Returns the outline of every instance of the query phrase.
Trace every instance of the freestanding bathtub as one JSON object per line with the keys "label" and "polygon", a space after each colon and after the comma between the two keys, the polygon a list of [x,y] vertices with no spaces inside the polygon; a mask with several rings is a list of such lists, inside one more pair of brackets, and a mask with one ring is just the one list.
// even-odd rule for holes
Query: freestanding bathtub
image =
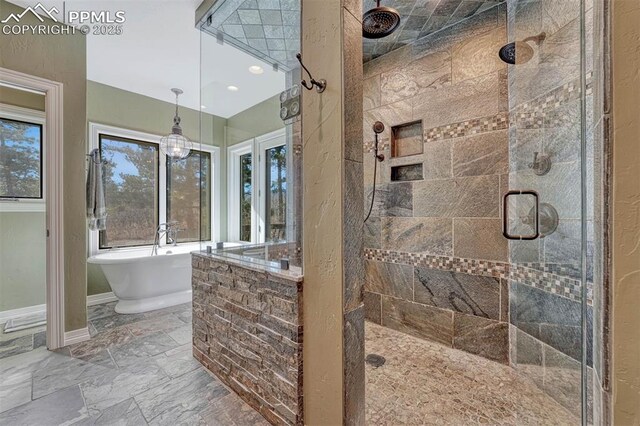
{"label": "freestanding bathtub", "polygon": [[[152,247],[144,247],[133,249],[117,249],[93,256],[88,259],[88,263],[99,265],[118,300],[115,311],[121,314],[130,314],[150,311],[184,303],[191,302],[191,252],[200,250],[200,243],[166,246],[158,248],[158,255],[151,255]],[[225,248],[240,245],[235,243],[224,243]]]}

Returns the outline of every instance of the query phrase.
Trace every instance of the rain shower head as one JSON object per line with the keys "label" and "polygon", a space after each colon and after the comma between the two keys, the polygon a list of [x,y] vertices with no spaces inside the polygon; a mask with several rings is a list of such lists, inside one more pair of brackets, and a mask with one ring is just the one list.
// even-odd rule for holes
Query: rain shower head
{"label": "rain shower head", "polygon": [[371,39],[376,39],[383,38],[393,33],[397,29],[400,24],[400,16],[397,10],[393,9],[393,8],[380,6],[380,0],[377,0],[377,6],[374,8],[364,13],[362,22],[363,32],[363,37]]}
{"label": "rain shower head", "polygon": [[539,44],[546,38],[546,34],[544,32],[538,35],[526,38],[523,40],[510,43],[502,47],[499,52],[500,59],[508,64],[514,65],[523,64],[532,59],[535,53],[534,48],[527,42],[533,41]]}

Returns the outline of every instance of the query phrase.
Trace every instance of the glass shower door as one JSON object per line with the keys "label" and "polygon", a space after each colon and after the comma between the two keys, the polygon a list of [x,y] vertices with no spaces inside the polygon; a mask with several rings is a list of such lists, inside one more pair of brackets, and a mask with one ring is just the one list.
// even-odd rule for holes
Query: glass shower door
{"label": "glass shower door", "polygon": [[586,373],[592,362],[588,332],[592,310],[587,299],[586,249],[587,225],[585,182],[585,92],[586,71],[583,64],[585,39],[584,27],[585,10],[581,1],[563,1],[557,2],[508,0],[508,36],[515,49],[515,64],[508,67],[510,125],[509,150],[510,158],[508,188],[503,188],[504,236],[509,239],[511,360],[517,370],[531,379],[551,398],[570,412],[578,423],[586,421]]}

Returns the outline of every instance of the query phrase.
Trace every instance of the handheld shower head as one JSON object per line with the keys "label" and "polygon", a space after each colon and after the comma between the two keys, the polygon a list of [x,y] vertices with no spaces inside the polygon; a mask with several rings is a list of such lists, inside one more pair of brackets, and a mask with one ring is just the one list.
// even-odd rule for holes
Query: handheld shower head
{"label": "handheld shower head", "polygon": [[372,212],[374,204],[376,188],[377,163],[384,161],[385,157],[383,153],[379,153],[379,135],[386,129],[383,123],[377,120],[372,126],[374,131],[375,141],[373,149],[374,158],[373,183],[373,189],[371,198],[371,202],[368,213],[365,218],[363,222],[367,222]]}
{"label": "handheld shower head", "polygon": [[375,136],[374,154],[375,158],[379,161],[384,161],[384,154],[379,154],[378,149],[379,140],[378,135],[385,131],[385,127],[383,123],[379,121],[376,121],[373,125],[373,129]]}

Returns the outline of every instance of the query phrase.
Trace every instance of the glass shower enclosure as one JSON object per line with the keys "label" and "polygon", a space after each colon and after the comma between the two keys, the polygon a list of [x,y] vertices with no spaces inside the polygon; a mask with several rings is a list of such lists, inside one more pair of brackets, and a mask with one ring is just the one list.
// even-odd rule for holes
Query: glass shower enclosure
{"label": "glass shower enclosure", "polygon": [[592,38],[592,10],[586,10],[584,1],[526,2],[509,0],[507,4],[508,38],[515,51],[514,64],[508,67],[509,129],[509,182],[503,189],[504,236],[509,239],[510,331],[511,363],[520,372],[530,377],[545,392],[586,424],[592,421],[587,387],[593,367],[592,343],[593,323],[593,284],[601,282],[594,274],[594,263],[599,259],[594,238],[594,215],[593,166],[594,147],[586,144],[593,139],[593,126],[588,123],[587,106],[593,99],[591,87],[593,72]]}
{"label": "glass shower enclosure", "polygon": [[201,143],[215,147],[216,156],[213,174],[214,186],[214,214],[212,243],[203,244],[202,251],[208,246],[219,254],[253,263],[259,262],[274,268],[288,267],[300,269],[302,265],[301,234],[301,182],[302,164],[300,88],[298,84],[299,66],[296,56],[300,49],[300,2],[259,2],[225,0],[216,2],[203,15],[197,25],[200,30],[201,62]]}
{"label": "glass shower enclosure", "polygon": [[[364,39],[364,156],[365,214],[371,207],[372,217],[365,225],[365,305],[372,314],[366,319],[379,325],[509,365],[536,385],[553,403],[571,414],[576,423],[592,421],[589,383],[600,362],[593,349],[594,324],[598,324],[598,289],[602,284],[602,187],[597,178],[602,167],[602,147],[597,144],[593,87],[597,82],[597,28],[594,24],[595,6],[586,1],[517,0],[462,2],[454,0],[426,1],[389,1],[383,5],[394,8],[402,15],[399,29],[381,40]],[[374,122],[381,121],[387,129],[380,134],[380,146],[374,142]],[[462,331],[464,321],[482,325]],[[379,163],[374,154],[379,147],[385,159]],[[363,2],[365,11],[373,8],[373,2]],[[486,287],[468,283],[481,280]]]}

